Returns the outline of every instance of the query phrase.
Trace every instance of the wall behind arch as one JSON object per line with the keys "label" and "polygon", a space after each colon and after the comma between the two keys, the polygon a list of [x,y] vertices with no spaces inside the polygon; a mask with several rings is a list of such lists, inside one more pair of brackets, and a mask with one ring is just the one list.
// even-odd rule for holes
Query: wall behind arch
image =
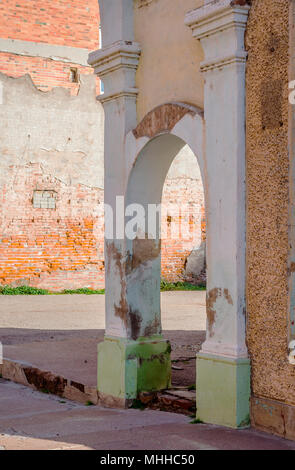
{"label": "wall behind arch", "polygon": [[[161,256],[162,278],[170,282],[190,280],[198,281],[205,280],[205,276],[200,276],[200,272],[195,272],[196,266],[193,264],[193,272],[195,276],[190,276],[186,269],[188,261],[195,254],[195,250],[199,250],[202,242],[205,240],[205,209],[204,192],[200,170],[197,159],[187,144],[174,159],[168,173],[164,184],[162,198],[162,204],[166,205],[170,210],[168,214],[162,214],[162,232],[163,234]],[[191,231],[190,236],[185,239],[182,237],[173,239],[171,235],[172,229],[172,224],[178,221],[179,216],[183,218],[187,217],[189,221]],[[181,213],[173,214],[173,205],[181,206]],[[176,220],[172,220],[175,216]],[[165,240],[165,233],[167,237]]]}

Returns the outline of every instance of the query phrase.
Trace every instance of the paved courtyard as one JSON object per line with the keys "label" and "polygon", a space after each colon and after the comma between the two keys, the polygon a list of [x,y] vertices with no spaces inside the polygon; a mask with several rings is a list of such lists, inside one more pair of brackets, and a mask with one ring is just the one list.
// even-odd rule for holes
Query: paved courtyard
{"label": "paved courtyard", "polygon": [[42,450],[46,449],[57,450],[81,450],[86,449],[121,450],[186,450],[243,449],[273,449],[284,450],[295,449],[295,443],[252,430],[239,431],[200,424],[190,424],[191,418],[182,415],[149,410],[114,410],[106,409],[96,406],[86,406],[34,391],[26,387],[10,382],[6,382],[0,379],[0,448],[8,450]]}
{"label": "paved courtyard", "polygon": [[[0,296],[0,340],[3,344],[4,357],[15,360],[27,362],[42,370],[47,370],[90,386],[96,386],[96,357],[97,343],[103,339],[105,325],[104,312],[104,304],[105,300],[103,295],[53,295],[51,296]],[[206,291],[189,291],[185,292],[162,292],[162,316],[164,336],[172,342],[172,359],[177,361],[172,371],[174,385],[192,385],[195,381],[195,356],[205,338],[206,322],[205,303]]]}
{"label": "paved courtyard", "polygon": [[[192,418],[184,415],[151,410],[119,410],[105,409],[98,406],[89,406],[52,395],[35,391],[23,385],[0,379],[0,449],[135,449],[169,450],[178,449],[188,450],[209,449],[295,449],[295,443],[252,430],[237,431],[214,426],[190,423]],[[0,339],[4,346],[4,356],[12,360],[28,362],[34,366],[95,387],[96,383],[96,351],[98,341],[103,341],[104,327],[104,296],[66,295],[62,296],[0,296]],[[205,292],[164,292],[162,296],[162,312],[164,336],[172,342],[173,376],[174,385],[189,385],[195,382],[195,354],[200,348],[205,336],[206,321],[205,306]]]}

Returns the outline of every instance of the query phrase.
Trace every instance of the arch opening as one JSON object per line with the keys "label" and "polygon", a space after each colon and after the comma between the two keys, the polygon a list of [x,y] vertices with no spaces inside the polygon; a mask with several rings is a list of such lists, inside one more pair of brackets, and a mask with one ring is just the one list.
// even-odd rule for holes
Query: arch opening
{"label": "arch opening", "polygon": [[[206,334],[205,289],[197,291],[191,284],[191,291],[178,293],[173,308],[177,314],[177,303],[180,302],[183,316],[183,330],[176,330],[170,319],[166,318],[162,326],[160,288],[166,280],[163,275],[163,250],[178,244],[186,245],[189,254],[200,247],[202,241],[201,212],[200,201],[194,201],[197,191],[192,192],[186,202],[179,188],[175,187],[169,199],[169,190],[165,192],[167,177],[173,170],[173,165],[183,166],[183,176],[188,176],[188,169],[184,165],[192,165],[190,176],[199,175],[199,189],[203,192],[201,200],[204,205],[204,195],[200,170],[197,157],[183,139],[175,135],[166,133],[159,135],[151,139],[138,154],[129,178],[126,195],[126,207],[133,207],[126,220],[126,226],[138,211],[137,206],[143,208],[144,218],[133,219],[134,225],[131,239],[127,237],[128,266],[131,266],[126,274],[126,298],[131,312],[137,312],[137,323],[138,329],[133,339],[161,336],[163,325],[164,337],[172,343],[172,350],[178,348],[177,344],[182,342],[183,355],[190,357],[191,362],[183,361],[182,367],[172,369],[172,385],[191,386],[195,384],[195,357],[192,357],[192,351],[199,351]],[[197,180],[190,180],[190,189]],[[182,269],[182,281],[186,278]],[[169,273],[169,265],[165,272]]]}

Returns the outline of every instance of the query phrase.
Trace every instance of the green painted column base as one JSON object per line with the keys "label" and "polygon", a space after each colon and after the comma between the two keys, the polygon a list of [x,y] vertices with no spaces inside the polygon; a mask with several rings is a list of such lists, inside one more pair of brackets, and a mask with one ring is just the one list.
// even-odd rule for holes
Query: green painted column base
{"label": "green painted column base", "polygon": [[110,337],[105,337],[104,341],[98,345],[98,389],[100,402],[106,406],[117,407],[124,407],[129,406],[132,401],[137,398],[138,394],[143,391],[155,391],[169,388],[171,384],[171,357],[170,359],[171,347],[169,341],[165,340],[160,336],[145,338],[141,338],[135,341],[120,338]]}
{"label": "green painted column base", "polygon": [[200,353],[197,356],[197,419],[207,423],[220,425],[235,428],[244,428],[249,426],[250,422],[250,363],[249,359],[234,359]]}

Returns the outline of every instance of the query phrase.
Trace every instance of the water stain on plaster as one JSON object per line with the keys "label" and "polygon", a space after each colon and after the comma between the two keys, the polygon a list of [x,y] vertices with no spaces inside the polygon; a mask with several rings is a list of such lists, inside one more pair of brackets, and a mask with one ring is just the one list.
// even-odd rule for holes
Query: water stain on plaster
{"label": "water stain on plaster", "polygon": [[132,253],[129,253],[127,266],[127,272],[128,274],[139,267],[139,266],[160,256],[161,249],[161,245],[160,241],[155,240],[146,238],[142,239],[135,238],[132,245]]}
{"label": "water stain on plaster", "polygon": [[231,295],[229,293],[228,289],[224,289],[224,296],[230,305],[233,305],[233,301]]}
{"label": "water stain on plaster", "polygon": [[[113,242],[106,245],[106,253],[108,258],[107,271],[109,276],[112,262],[113,261],[118,271],[121,285],[121,295],[119,304],[114,303],[114,309],[115,315],[121,319],[132,339],[135,340],[140,336],[140,332],[142,320],[142,316],[140,312],[132,310],[127,300],[127,284],[126,277],[132,273],[140,266],[152,260],[157,258],[160,254],[161,247],[160,243],[155,240],[143,239],[136,239],[133,241],[132,248],[132,253],[127,252],[127,256],[123,258],[122,254]],[[143,335],[148,336],[158,333],[160,323],[160,319],[155,318],[151,323],[147,325]]]}
{"label": "water stain on plaster", "polygon": [[156,334],[160,334],[162,332],[158,330],[160,329],[161,331],[161,321],[159,317],[157,316],[156,315],[155,319],[146,326],[144,332],[144,336],[147,337],[152,336]]}
{"label": "water stain on plaster", "polygon": [[132,311],[130,308],[129,313],[130,322],[129,320],[130,326],[130,335],[133,340],[137,340],[140,335],[140,329],[142,321],[142,315],[137,311]]}
{"label": "water stain on plaster", "polygon": [[224,297],[228,303],[228,304],[233,305],[233,300],[230,294],[228,289],[216,288],[210,290],[207,294],[206,301],[207,309],[207,315],[209,335],[211,338],[213,335],[213,328],[215,323],[216,313],[215,304],[218,298]]}

